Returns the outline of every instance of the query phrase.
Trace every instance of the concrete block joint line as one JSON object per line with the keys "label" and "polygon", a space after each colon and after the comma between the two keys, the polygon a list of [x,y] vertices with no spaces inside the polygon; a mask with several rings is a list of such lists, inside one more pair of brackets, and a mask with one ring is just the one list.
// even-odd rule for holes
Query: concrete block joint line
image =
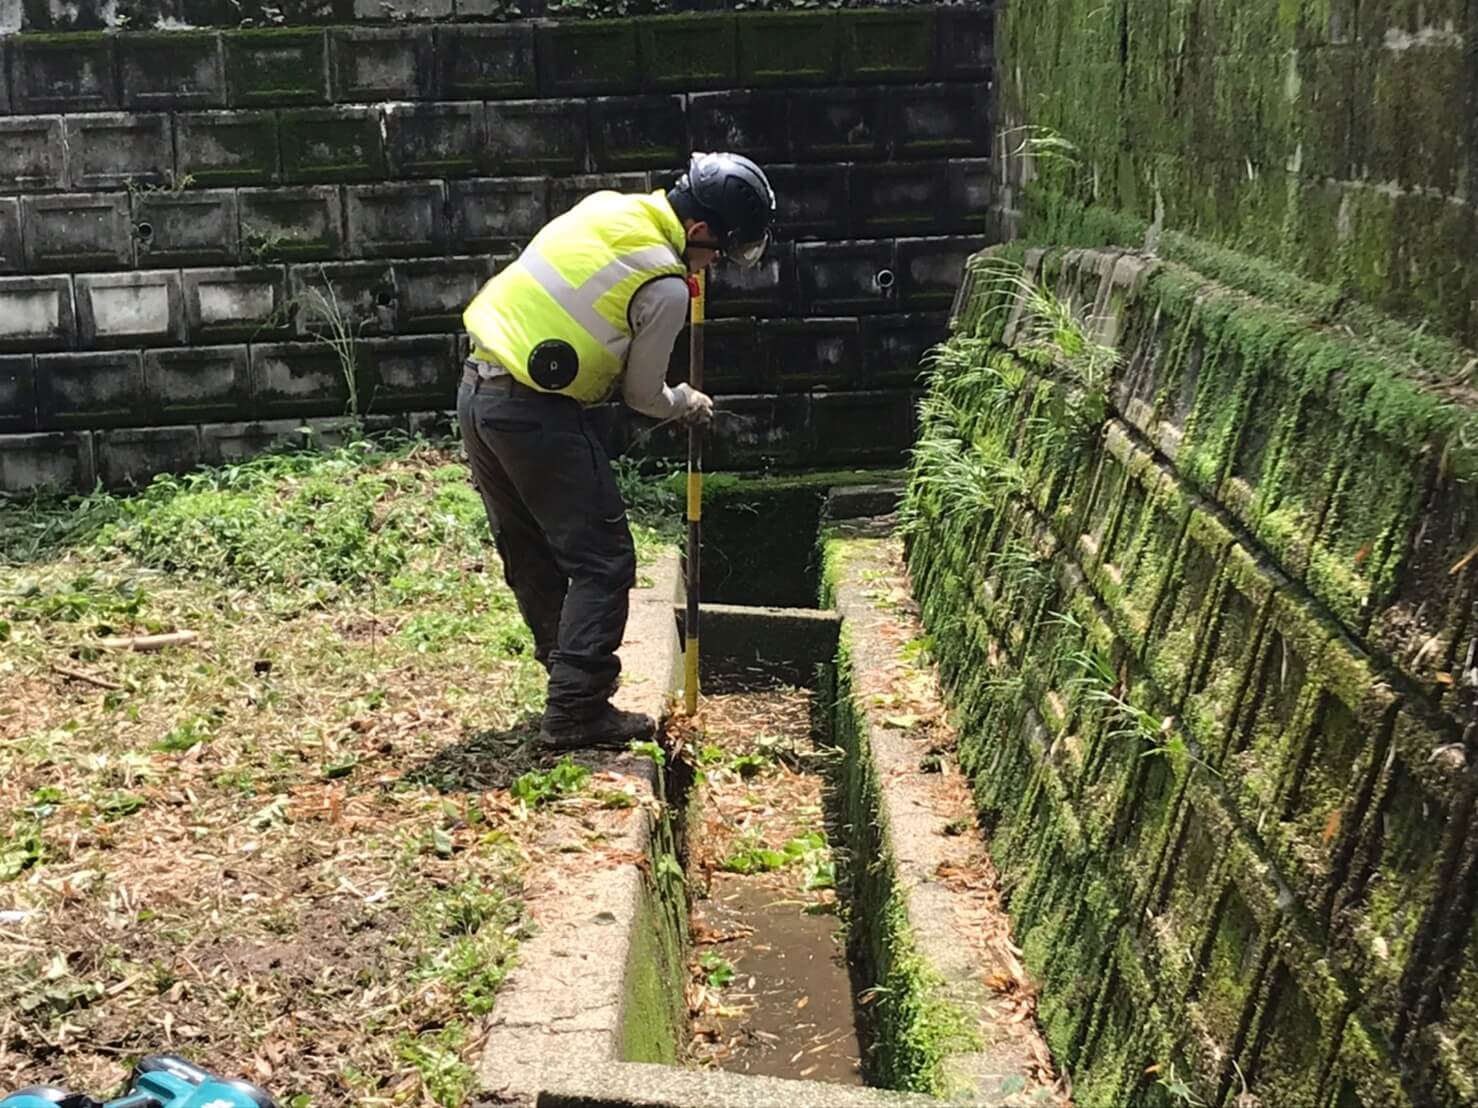
{"label": "concrete block joint line", "polygon": [[[979,97],[991,74],[989,13],[921,6],[885,13],[702,13],[647,21],[481,23],[473,10],[421,3],[328,26],[305,23],[289,7],[284,28],[215,27],[162,31],[128,6],[22,6],[0,41],[0,355],[68,357],[11,364],[0,444],[10,491],[85,471],[37,451],[71,449],[28,436],[54,428],[178,427],[341,414],[343,397],[298,303],[311,285],[334,289],[366,340],[436,335],[458,342],[460,306],[547,221],[596,188],[643,190],[669,185],[694,146],[746,149],[772,168],[781,198],[781,242],[756,272],[716,274],[710,382],[735,415],[720,455],[739,465],[898,459],[908,440],[918,353],[942,338],[950,269],[975,245],[989,196],[989,121]],[[378,346],[365,364],[382,379],[377,395],[402,424],[451,407],[452,371],[431,371]],[[140,398],[121,405],[113,399],[123,366],[143,366]],[[161,454],[152,468],[104,467],[107,477],[192,465],[188,452]],[[193,364],[205,375],[196,400],[182,377]],[[611,424],[616,440],[632,441],[641,429]]]}

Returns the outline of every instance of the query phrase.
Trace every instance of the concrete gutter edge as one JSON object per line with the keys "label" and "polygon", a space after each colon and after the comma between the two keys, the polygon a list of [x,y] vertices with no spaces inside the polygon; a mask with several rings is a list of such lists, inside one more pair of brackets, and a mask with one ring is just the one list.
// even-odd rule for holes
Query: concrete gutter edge
{"label": "concrete gutter edge", "polygon": [[[559,912],[518,950],[518,961],[494,1009],[478,1070],[479,1087],[498,1103],[531,1104],[544,1084],[571,1073],[594,1072],[603,1063],[616,1060],[620,1051],[627,971],[647,889],[641,865],[633,861],[616,864],[582,875],[578,902]],[[678,554],[670,550],[653,566],[642,569],[654,585],[633,590],[626,636],[620,651],[624,677],[616,702],[623,709],[645,712],[660,720],[667,714],[682,661],[672,609],[683,599]],[[658,805],[656,770],[650,760],[622,753],[600,754],[593,767],[640,778],[642,803],[631,809],[621,833],[608,843],[614,856],[646,859],[651,846]]]}
{"label": "concrete gutter edge", "polygon": [[869,682],[889,673],[899,660],[899,643],[879,633],[888,618],[875,601],[877,581],[865,579],[883,566],[881,538],[845,538],[851,548],[834,583],[834,603],[843,620],[843,637],[861,680],[853,691],[875,774],[884,782],[877,815],[894,857],[897,885],[905,905],[908,924],[920,953],[945,981],[949,995],[967,1011],[976,1013],[988,1040],[984,1051],[951,1056],[945,1063],[947,1077],[972,1104],[1016,1104],[1010,1091],[1012,1076],[1027,1071],[1032,1058],[1023,1045],[1007,1040],[990,1041],[987,1016],[993,1007],[984,981],[989,972],[962,931],[961,919],[968,918],[966,898],[937,878],[941,865],[952,861],[960,838],[947,835],[946,827],[957,815],[942,803],[937,788],[941,775],[921,772],[920,762],[928,744],[884,723],[890,709],[879,707]]}
{"label": "concrete gutter edge", "polygon": [[669,1066],[616,1062],[564,1073],[539,1095],[536,1108],[795,1108],[824,1105],[828,1108],[940,1108],[939,1102],[928,1097],[858,1086],[848,1086],[700,1069],[687,1070]]}

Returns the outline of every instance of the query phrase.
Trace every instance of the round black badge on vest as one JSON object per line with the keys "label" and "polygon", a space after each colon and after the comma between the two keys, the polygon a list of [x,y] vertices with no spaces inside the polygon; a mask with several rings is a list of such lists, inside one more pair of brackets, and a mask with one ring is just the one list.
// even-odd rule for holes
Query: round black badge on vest
{"label": "round black badge on vest", "polygon": [[578,354],[571,344],[563,340],[547,340],[538,344],[530,353],[527,367],[531,379],[542,388],[549,390],[561,390],[572,384],[578,373]]}

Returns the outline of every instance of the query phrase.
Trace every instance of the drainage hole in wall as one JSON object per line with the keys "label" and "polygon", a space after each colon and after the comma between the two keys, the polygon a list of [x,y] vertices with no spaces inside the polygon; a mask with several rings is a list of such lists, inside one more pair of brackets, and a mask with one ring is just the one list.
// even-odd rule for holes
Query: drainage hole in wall
{"label": "drainage hole in wall", "polygon": [[836,868],[826,808],[826,744],[818,739],[813,691],[789,683],[784,675],[751,670],[742,679],[731,674],[705,692],[701,729],[688,735],[698,772],[689,811],[688,838],[691,941],[687,994],[690,1017],[688,1063],[744,1073],[861,1085],[862,1047],[835,886]]}

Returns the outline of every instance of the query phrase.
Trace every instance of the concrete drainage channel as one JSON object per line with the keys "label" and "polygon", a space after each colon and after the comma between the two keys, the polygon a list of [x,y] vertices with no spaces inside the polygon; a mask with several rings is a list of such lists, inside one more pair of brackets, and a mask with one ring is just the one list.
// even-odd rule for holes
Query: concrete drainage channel
{"label": "concrete drainage channel", "polygon": [[[980,1105],[1057,1104],[1041,1081],[1042,1049],[1021,1032],[1019,1012],[986,987],[1013,952],[982,945],[979,924],[993,894],[978,881],[958,878],[985,868],[966,788],[937,769],[938,752],[904,726],[884,682],[914,669],[890,612],[888,543],[897,486],[830,487],[810,480],[720,484],[748,550],[720,535],[703,570],[724,602],[704,604],[705,705],[697,728],[683,718],[667,719],[663,764],[633,753],[599,759],[597,771],[636,781],[640,805],[605,817],[609,864],[583,874],[527,943],[495,1013],[481,1068],[482,1104],[535,1104],[545,1108],[938,1104],[941,1099]],[[675,555],[649,574],[654,585],[633,594],[622,705],[663,715],[680,680],[681,580]],[[826,608],[751,604],[748,600],[804,600],[797,577]]]}

